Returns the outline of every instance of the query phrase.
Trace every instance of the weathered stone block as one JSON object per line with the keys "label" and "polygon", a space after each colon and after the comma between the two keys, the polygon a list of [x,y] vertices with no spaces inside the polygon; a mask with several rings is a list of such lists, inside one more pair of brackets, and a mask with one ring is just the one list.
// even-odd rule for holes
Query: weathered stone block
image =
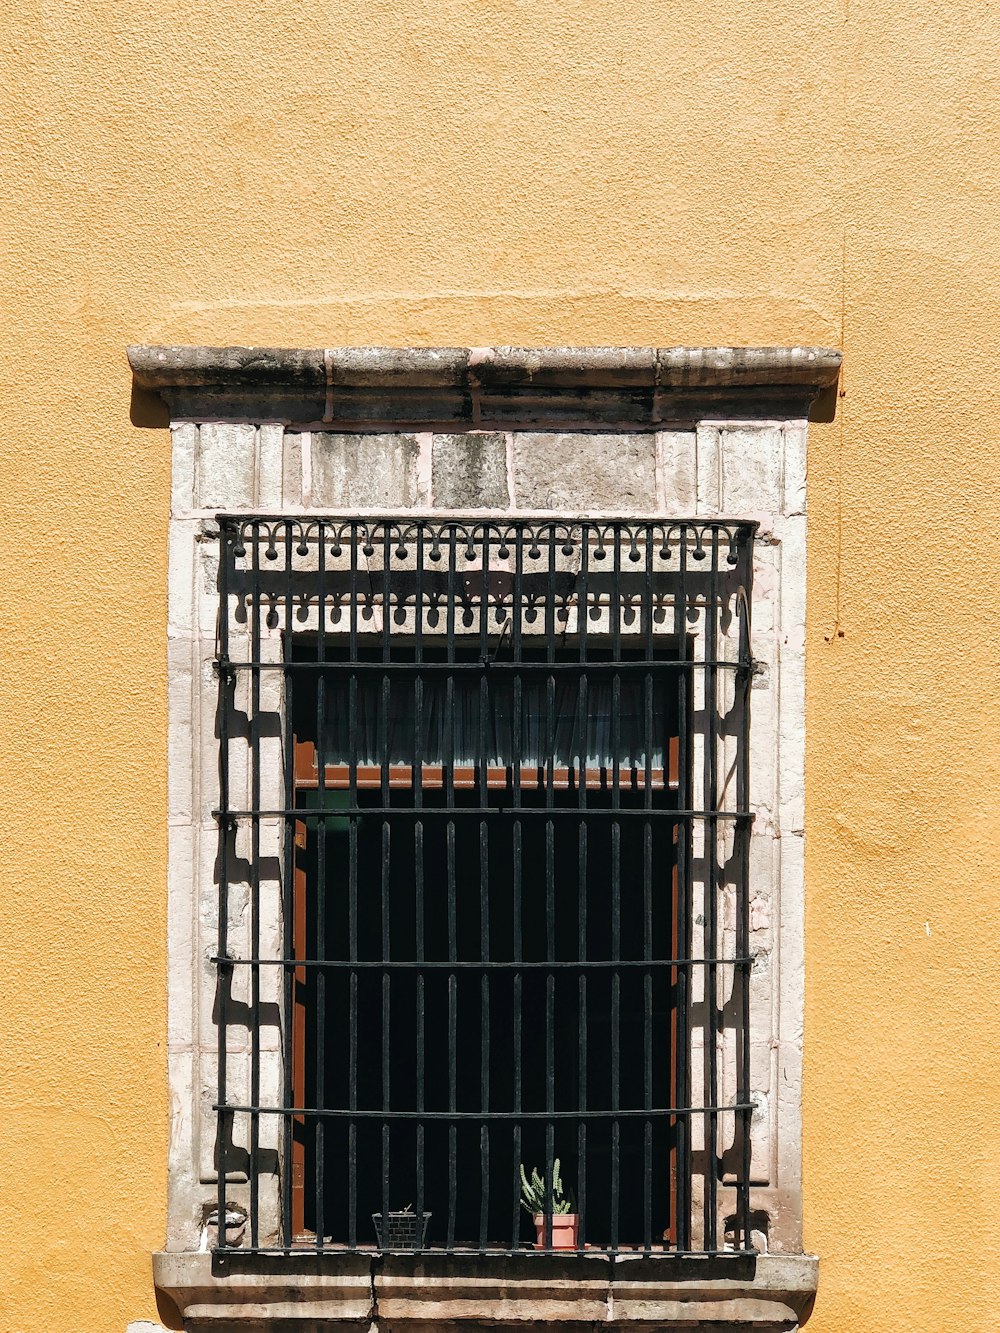
{"label": "weathered stone block", "polygon": [[388,1327],[411,1323],[427,1330],[452,1323],[467,1327],[471,1326],[559,1322],[574,1327],[608,1320],[608,1293],[612,1269],[605,1255],[574,1257],[524,1255],[515,1257],[457,1256],[410,1257],[393,1255],[382,1258],[374,1283],[378,1316]]}
{"label": "weathered stone block", "polygon": [[180,422],[172,426],[171,510],[174,518],[187,513],[194,507],[194,480],[198,438],[198,428],[193,422]]}
{"label": "weathered stone block", "polygon": [[199,530],[197,520],[175,521],[170,524],[168,535],[168,565],[169,573],[168,596],[168,636],[173,637],[191,634],[195,623],[195,580],[196,538]]}
{"label": "weathered stone block", "polygon": [[303,503],[303,433],[286,431],[283,437],[282,476],[282,501],[285,508],[300,508]]}
{"label": "weathered stone block", "polygon": [[193,917],[190,908],[190,887],[197,873],[196,850],[197,831],[191,824],[171,823],[168,829],[168,922],[170,949],[170,966],[168,972],[168,990],[167,1039],[171,1051],[190,1047],[195,1026],[195,1011],[197,1000],[197,974],[192,965],[196,946]]}
{"label": "weathered stone block", "polygon": [[657,464],[659,476],[660,506],[667,514],[693,514],[696,510],[696,433],[692,430],[665,430],[657,433],[656,438]]}
{"label": "weathered stone block", "polygon": [[354,387],[436,387],[458,385],[463,382],[469,357],[469,349],[450,347],[414,347],[404,348],[364,346],[326,349],[325,357],[328,376],[336,391],[343,385]]}
{"label": "weathered stone block", "polygon": [[254,502],[256,427],[244,424],[208,423],[200,427],[198,466],[198,503],[201,508],[226,508],[252,506]]}
{"label": "weathered stone block", "polygon": [[506,439],[502,433],[471,432],[462,434],[438,434],[434,436],[432,450],[432,487],[434,502],[438,507],[469,508],[507,508],[509,504]]}
{"label": "weathered stone block", "polygon": [[257,463],[257,504],[261,510],[279,510],[282,503],[282,474],[283,426],[278,423],[264,423],[259,427]]}
{"label": "weathered stone block", "polygon": [[362,1255],[338,1255],[334,1264],[290,1265],[277,1269],[264,1265],[235,1264],[228,1255],[222,1262],[210,1253],[178,1254],[163,1252],[154,1255],[154,1280],[158,1289],[170,1296],[192,1333],[212,1328],[260,1330],[266,1327],[288,1329],[289,1333],[320,1328],[338,1330],[353,1326],[363,1333],[373,1326],[372,1258]]}
{"label": "weathered stone block", "polygon": [[721,506],[720,447],[720,431],[716,426],[699,425],[696,431],[696,487],[697,511],[699,515],[714,516],[720,513]]}
{"label": "weathered stone block", "polygon": [[805,515],[807,504],[806,488],[807,466],[807,425],[803,422],[786,422],[783,429],[784,439],[784,485],[783,506],[785,514],[794,515]]}
{"label": "weathered stone block", "polygon": [[656,487],[654,437],[651,433],[517,432],[513,436],[515,504],[517,508],[620,512],[648,512],[656,508]]}
{"label": "weathered stone block", "polygon": [[332,433],[318,432],[311,435],[311,492],[313,505],[335,507],[407,507],[425,503],[427,498],[419,476],[419,442],[413,434],[387,433]]}
{"label": "weathered stone block", "polygon": [[720,432],[722,460],[722,481],[721,508],[728,513],[772,511],[781,505],[784,442],[781,425],[728,427]]}
{"label": "weathered stone block", "polygon": [[168,673],[168,816],[173,821],[188,821],[192,819],[193,805],[192,731],[194,705],[194,649],[190,637],[169,638],[167,645]]}

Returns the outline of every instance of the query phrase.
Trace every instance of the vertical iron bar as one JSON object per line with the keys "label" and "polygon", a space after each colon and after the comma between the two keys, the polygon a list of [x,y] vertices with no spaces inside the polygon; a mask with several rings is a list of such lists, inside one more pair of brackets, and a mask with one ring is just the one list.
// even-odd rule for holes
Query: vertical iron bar
{"label": "vertical iron bar", "polygon": [[[578,961],[587,961],[588,867],[587,778],[589,754],[588,693],[588,676],[585,668],[579,671],[577,711],[578,779],[578,800],[583,816],[578,823]],[[590,527],[584,523],[580,527],[580,566],[577,597],[577,630],[579,659],[582,668],[588,661],[589,573]],[[579,1040],[578,1065],[578,1110],[585,1111],[588,1105],[588,994],[586,969],[581,967],[578,977],[578,1018]],[[587,1122],[582,1115],[577,1124],[578,1246],[582,1250],[586,1242],[586,1188]]]}
{"label": "vertical iron bar", "polygon": [[[326,673],[322,668],[317,672],[316,703],[316,753],[319,817],[317,828],[316,956],[322,963],[326,958],[327,898],[327,877],[326,764],[325,743],[326,721]],[[326,1107],[326,968],[313,969],[316,992],[315,1001],[315,1105],[318,1110]],[[314,1147],[315,1157],[315,1221],[317,1244],[321,1250],[325,1243],[325,1117],[319,1114],[315,1119]],[[326,662],[326,554],[324,524],[319,523],[317,535],[317,656],[321,664]]]}
{"label": "vertical iron bar", "polygon": [[[738,811],[749,811],[749,747],[753,670],[750,634],[752,581],[753,577],[752,540],[744,537],[740,540],[737,586],[745,589],[745,597],[737,596],[739,623],[739,654],[742,677],[743,703],[737,742],[740,754],[737,770],[736,802]],[[751,977],[749,915],[749,861],[751,825],[744,823],[739,825],[737,835],[740,839],[740,861],[738,871],[737,934],[736,950],[739,957],[741,1058],[739,1065],[737,1099],[742,1105],[750,1102],[750,981]],[[750,1188],[752,1109],[740,1112],[742,1119],[742,1157],[739,1187],[739,1208],[744,1249],[751,1250]]]}
{"label": "vertical iron bar", "polygon": [[[391,822],[387,812],[390,804],[389,750],[390,674],[384,668],[381,674],[381,705],[379,711],[380,796],[383,812],[381,819],[381,953],[383,963],[391,960],[390,919],[390,891]],[[389,969],[382,971],[382,1108],[385,1113],[391,1110],[391,977]],[[391,657],[390,568],[391,553],[390,525],[386,522],[382,527],[382,666],[387,667]],[[387,1235],[390,1205],[390,1119],[384,1118],[381,1125],[382,1153],[382,1211],[383,1227]]]}
{"label": "vertical iron bar", "polygon": [[[251,1106],[260,1105],[260,965],[258,961],[260,954],[260,822],[261,794],[260,771],[260,687],[261,681],[260,584],[259,545],[255,540],[252,545],[251,566],[251,642],[249,655],[251,663],[251,711],[250,728],[251,750],[251,808],[252,812],[251,847],[251,931],[250,956],[255,960],[251,966]],[[251,1112],[250,1130],[249,1199],[251,1247],[256,1248],[259,1242],[259,1113]]]}
{"label": "vertical iron bar", "polygon": [[[677,879],[676,892],[676,938],[671,945],[673,953],[681,962],[675,973],[676,1049],[671,1055],[675,1063],[677,1092],[676,1103],[681,1112],[676,1121],[676,1209],[675,1228],[677,1249],[684,1251],[691,1248],[691,1118],[688,1114],[690,1045],[689,1010],[691,981],[688,872],[689,868],[690,826],[687,820],[678,820],[675,827]],[[692,682],[689,670],[679,669],[677,675],[678,743],[678,779],[677,802],[680,809],[689,807],[689,728]],[[678,530],[678,579],[675,597],[675,621],[678,659],[684,664],[688,661],[687,609],[687,556],[688,528],[682,525]],[[665,534],[665,544],[669,539],[669,529]]]}
{"label": "vertical iron bar", "polygon": [[[454,1249],[457,1202],[457,1123],[453,1115],[457,1108],[457,977],[454,970],[448,973],[448,1030],[449,1076],[448,1103],[451,1116],[448,1127],[448,1198],[447,1249]],[[452,812],[455,806],[455,671],[449,669],[446,676],[445,736],[445,798],[447,811]],[[446,822],[448,949],[450,963],[457,961],[456,855],[454,817],[449,816]],[[451,669],[455,664],[455,601],[457,560],[456,525],[448,524],[448,560],[446,606],[446,659]]]}
{"label": "vertical iron bar", "polygon": [[[292,653],[293,599],[292,560],[292,526],[290,520],[284,520],[284,628],[283,632],[284,720],[284,880],[283,946],[285,959],[291,959],[294,952],[294,842],[295,822],[292,814],[295,800],[294,769],[294,715]],[[284,1067],[284,1151],[285,1177],[282,1198],[282,1226],[284,1247],[290,1248],[293,1237],[292,1207],[293,1167],[293,1118],[290,1111],[294,1104],[293,1070],[294,1058],[294,1026],[295,980],[294,969],[286,965],[284,972],[285,1032]]]}
{"label": "vertical iron bar", "polygon": [[[512,827],[512,879],[513,955],[515,963],[522,961],[522,820],[516,817],[521,805],[522,725],[522,674],[515,668],[512,683],[512,807],[515,814]],[[523,528],[519,525],[514,528],[515,566],[512,588],[511,626],[511,650],[513,663],[520,666],[522,654]],[[523,973],[515,969],[512,982],[514,1086],[513,1107],[516,1115],[522,1111],[522,997]],[[520,1230],[520,1191],[519,1168],[521,1161],[521,1124],[515,1119],[513,1128],[514,1182],[513,1215],[511,1248],[517,1250]]]}
{"label": "vertical iron bar", "polygon": [[219,821],[221,844],[218,903],[218,955],[221,960],[218,969],[218,1034],[217,1075],[218,1079],[217,1150],[217,1246],[225,1246],[226,1190],[227,1161],[226,1142],[232,1117],[227,1110],[227,1033],[228,1011],[227,995],[233,971],[225,962],[228,955],[228,890],[230,825],[229,776],[229,716],[233,679],[229,656],[229,596],[228,589],[229,563],[234,551],[233,530],[224,519],[220,524],[219,594],[220,598],[218,669],[219,673],[219,722],[220,753],[219,762],[220,814]]}
{"label": "vertical iron bar", "polygon": [[[718,573],[718,529],[711,528],[711,562],[705,606],[706,624],[706,669],[705,710],[706,732],[705,781],[706,839],[705,857],[707,872],[705,915],[706,919],[706,1027],[707,1101],[710,1108],[718,1106],[718,1014],[717,1010],[718,898],[719,881],[718,872],[718,738],[717,721],[718,689],[716,661],[718,648],[717,622],[719,611]],[[706,1113],[706,1165],[708,1177],[705,1204],[705,1247],[709,1252],[718,1249],[717,1225],[718,1199],[718,1113],[711,1109]]]}
{"label": "vertical iron bar", "polygon": [[[425,976],[421,965],[425,959],[424,906],[424,871],[423,820],[416,818],[414,824],[415,904],[415,939],[417,963],[416,992],[416,1095],[417,1111],[422,1115],[425,1109]],[[413,796],[415,808],[421,810],[423,802],[423,737],[424,717],[423,678],[419,668],[423,660],[424,529],[419,524],[416,530],[414,630],[414,657],[417,668],[414,679],[414,719]],[[422,1235],[425,1192],[424,1178],[425,1162],[425,1127],[422,1119],[418,1119],[416,1126],[416,1207],[418,1234]]]}
{"label": "vertical iron bar", "polygon": [[[348,949],[350,962],[358,962],[358,818],[351,814],[348,825]],[[358,797],[357,766],[358,732],[358,677],[356,671],[351,671],[348,684],[349,740],[348,766],[349,810],[356,810]],[[358,1055],[357,1025],[358,1013],[358,972],[353,968],[349,974],[349,1000],[348,1105],[351,1112],[357,1111],[357,1077]],[[353,666],[358,660],[358,524],[354,521],[350,522],[349,626],[349,661]],[[348,1123],[348,1246],[353,1249],[357,1247],[357,1122],[352,1116]]]}
{"label": "vertical iron bar", "polygon": [[[546,921],[546,962],[555,963],[555,934],[556,930],[554,820],[550,817],[545,820],[545,899]],[[550,968],[546,975],[545,1028],[546,1070],[546,1110],[551,1118],[555,1108],[555,972]],[[547,810],[552,810],[554,803],[554,772],[556,760],[555,675],[551,670],[546,678],[545,721],[545,804]],[[556,543],[555,524],[549,524],[547,585],[545,600],[545,639],[546,661],[551,667],[555,660],[555,585]],[[546,1185],[549,1205],[545,1217],[545,1244],[548,1249],[552,1244],[554,1139],[554,1123],[551,1119],[546,1122]]]}
{"label": "vertical iron bar", "polygon": [[[652,810],[653,784],[652,754],[654,742],[653,675],[653,600],[652,593],[653,531],[647,525],[645,533],[642,609],[643,644],[646,667],[644,674],[644,806],[647,816],[643,822],[643,959],[648,965],[652,960],[653,866]],[[651,969],[647,967],[643,974],[643,987],[644,1107],[648,1113],[653,1105],[653,990]],[[652,1246],[652,1155],[653,1129],[652,1118],[648,1115],[644,1122],[643,1171],[643,1206],[644,1246],[648,1252]],[[669,777],[669,745],[666,736],[661,736],[663,783],[667,784]]]}
{"label": "vertical iron bar", "polygon": [[[479,686],[479,734],[478,757],[480,807],[484,809],[488,806],[488,778],[487,723],[489,703],[489,683],[487,674],[490,660],[489,624],[490,525],[482,524],[482,579],[479,614],[480,628],[480,649],[482,668]],[[480,1155],[481,1173],[479,1239],[480,1250],[486,1247],[489,1206],[489,1164],[490,1148],[488,1115],[490,1098],[490,986],[488,969],[483,969],[480,983],[481,1069],[481,1108],[484,1118],[480,1126]],[[490,899],[488,821],[481,818],[479,829],[480,917],[480,957],[485,963],[490,957]]]}
{"label": "vertical iron bar", "polygon": [[[621,821],[613,818],[611,829],[612,962],[620,962],[621,937]],[[611,977],[611,1110],[616,1113],[620,1108],[620,1047],[621,995],[620,970],[614,966]],[[621,624],[621,554],[622,532],[620,524],[613,524],[613,572],[610,614],[612,637],[612,654],[616,663],[621,660],[622,643]],[[613,813],[620,809],[621,695],[621,673],[616,667],[612,679],[612,784],[611,805]],[[615,1115],[612,1120],[611,1185],[611,1250],[617,1252],[619,1243],[620,1169],[620,1121]]]}

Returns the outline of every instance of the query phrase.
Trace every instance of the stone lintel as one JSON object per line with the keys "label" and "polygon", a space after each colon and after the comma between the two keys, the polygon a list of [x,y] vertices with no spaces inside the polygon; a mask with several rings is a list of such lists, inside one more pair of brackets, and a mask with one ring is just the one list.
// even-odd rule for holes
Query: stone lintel
{"label": "stone lintel", "polygon": [[127,350],[136,385],[163,396],[174,420],[269,420],[359,428],[388,423],[397,427],[446,426],[477,429],[523,425],[643,428],[709,418],[804,418],[814,397],[837,382],[841,360],[839,351],[815,347],[707,348],[382,348],[376,347],[309,349],[139,346]]}
{"label": "stone lintel", "polygon": [[412,1333],[444,1325],[467,1329],[552,1323],[569,1333],[578,1326],[739,1329],[768,1333],[797,1328],[810,1312],[817,1285],[818,1262],[813,1256],[787,1255],[637,1258],[594,1256],[378,1255],[339,1254],[270,1256],[200,1253],[157,1253],[153,1258],[155,1285],[173,1300],[191,1333],[220,1329],[279,1327],[286,1333],[308,1333],[316,1327],[358,1329],[406,1327]]}

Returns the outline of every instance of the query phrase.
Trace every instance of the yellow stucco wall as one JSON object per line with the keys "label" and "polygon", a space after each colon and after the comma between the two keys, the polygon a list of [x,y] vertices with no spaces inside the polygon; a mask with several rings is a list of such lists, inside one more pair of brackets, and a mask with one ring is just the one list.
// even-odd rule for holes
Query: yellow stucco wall
{"label": "yellow stucco wall", "polygon": [[262,0],[41,0],[8,8],[2,137],[8,150],[0,506],[6,539],[0,681],[2,870],[0,1327],[13,1333],[122,1333],[130,1320],[158,1318],[148,1262],[165,1228],[165,539],[168,504],[168,435],[130,425],[125,343],[817,343],[844,346],[846,392],[836,421],[812,427],[808,666],[808,974],[805,1142],[807,1247],[822,1254],[821,1291],[810,1333],[975,1333],[1000,1328],[997,963],[997,579],[1000,70],[997,10],[983,0],[676,0],[660,4],[533,0],[333,0],[321,6]]}

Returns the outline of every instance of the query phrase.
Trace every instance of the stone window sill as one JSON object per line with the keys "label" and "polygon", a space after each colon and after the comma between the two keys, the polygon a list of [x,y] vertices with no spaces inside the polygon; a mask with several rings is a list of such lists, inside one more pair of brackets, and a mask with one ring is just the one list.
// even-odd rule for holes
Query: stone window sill
{"label": "stone window sill", "polygon": [[286,1333],[310,1333],[319,1328],[428,1330],[446,1324],[461,1328],[557,1324],[567,1333],[576,1326],[684,1328],[751,1329],[764,1333],[798,1329],[811,1310],[817,1285],[818,1261],[814,1256],[772,1254],[746,1258],[686,1258],[513,1256],[450,1255],[432,1256],[318,1255],[299,1257],[162,1252],[153,1256],[155,1285],[175,1303],[190,1333],[247,1328],[257,1333],[272,1327]]}

